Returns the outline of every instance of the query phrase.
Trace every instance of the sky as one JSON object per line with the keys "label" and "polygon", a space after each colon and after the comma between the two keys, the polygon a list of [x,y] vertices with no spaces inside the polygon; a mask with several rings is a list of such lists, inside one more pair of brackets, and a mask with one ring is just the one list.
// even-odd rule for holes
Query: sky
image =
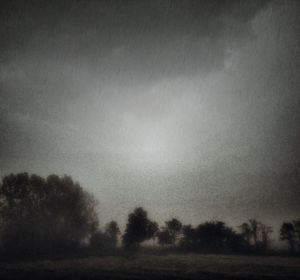
{"label": "sky", "polygon": [[300,22],[298,1],[215,1],[165,1],[126,0],[122,1],[0,1],[0,177],[10,173],[28,172],[46,176],[54,173],[60,175],[68,174],[97,198],[101,225],[112,219],[124,225],[127,214],[137,206],[144,206],[151,217],[161,224],[170,217],[177,217],[185,223],[197,224],[207,220],[220,219],[235,227],[252,217],[277,227],[282,221],[292,220],[300,217],[300,109],[300,55],[299,46]]}

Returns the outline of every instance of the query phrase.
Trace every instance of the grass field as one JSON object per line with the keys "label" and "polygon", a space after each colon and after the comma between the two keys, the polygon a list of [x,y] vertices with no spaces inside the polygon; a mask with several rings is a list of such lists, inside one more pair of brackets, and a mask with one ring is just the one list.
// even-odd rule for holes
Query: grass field
{"label": "grass field", "polygon": [[26,262],[4,263],[0,264],[0,279],[107,279],[212,279],[300,279],[300,258],[276,257],[232,256],[222,255],[197,255],[189,254],[187,255],[167,255],[163,256],[151,255],[143,255],[127,257],[116,256],[96,258],[85,258],[73,260],[42,261]]}

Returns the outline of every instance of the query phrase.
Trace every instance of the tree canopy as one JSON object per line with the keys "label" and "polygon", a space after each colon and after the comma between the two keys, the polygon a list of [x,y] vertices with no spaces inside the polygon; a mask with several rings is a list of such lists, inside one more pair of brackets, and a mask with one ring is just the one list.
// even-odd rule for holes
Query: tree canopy
{"label": "tree canopy", "polygon": [[289,222],[284,222],[281,227],[280,232],[280,239],[288,242],[289,248],[292,252],[298,250],[299,253],[300,251],[300,220],[295,220],[297,221]]}
{"label": "tree canopy", "polygon": [[125,233],[123,236],[123,243],[126,248],[130,248],[134,249],[138,248],[141,242],[151,239],[153,237],[157,230],[157,225],[149,219],[148,220],[148,215],[146,211],[141,207],[137,207],[133,212],[129,214],[128,218],[128,222],[126,226]]}
{"label": "tree canopy", "polygon": [[96,211],[96,202],[92,195],[82,189],[80,185],[73,181],[71,177],[67,176],[60,177],[56,175],[49,175],[46,180],[39,176],[25,173],[19,174],[12,174],[4,177],[0,189],[0,207],[1,229],[1,249],[4,254],[18,255],[54,254],[67,252],[77,250],[82,244],[96,229],[98,225],[98,219]]}

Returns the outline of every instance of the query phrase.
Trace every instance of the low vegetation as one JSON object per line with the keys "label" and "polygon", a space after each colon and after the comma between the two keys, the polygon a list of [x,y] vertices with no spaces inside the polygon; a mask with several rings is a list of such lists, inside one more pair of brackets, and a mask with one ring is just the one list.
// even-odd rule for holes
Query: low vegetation
{"label": "low vegetation", "polygon": [[145,280],[187,279],[202,280],[207,279],[212,280],[216,279],[231,280],[259,280],[263,279],[270,280],[295,279],[300,279],[300,267],[299,260],[295,258],[247,256],[223,255],[182,254],[154,255],[150,255],[139,254],[130,257],[122,256],[91,257],[87,258],[62,260],[9,263],[0,263],[0,279],[73,279],[99,279],[122,280],[126,279]]}

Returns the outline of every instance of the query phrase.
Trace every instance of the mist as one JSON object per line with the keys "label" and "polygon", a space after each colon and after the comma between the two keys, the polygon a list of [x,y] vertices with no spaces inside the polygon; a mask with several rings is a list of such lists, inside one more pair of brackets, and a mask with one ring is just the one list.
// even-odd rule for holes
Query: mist
{"label": "mist", "polygon": [[299,5],[297,1],[137,1],[58,1],[42,3],[38,1],[5,1],[0,4],[0,32],[2,40],[0,48],[0,176],[24,171],[43,175],[56,174],[69,174],[97,198],[100,220],[103,224],[113,219],[123,225],[128,213],[136,206],[144,206],[154,219],[161,223],[173,216],[192,224],[214,219],[224,220],[235,226],[252,217],[267,221],[276,228],[283,220],[299,218],[299,174],[300,101],[299,18]]}

